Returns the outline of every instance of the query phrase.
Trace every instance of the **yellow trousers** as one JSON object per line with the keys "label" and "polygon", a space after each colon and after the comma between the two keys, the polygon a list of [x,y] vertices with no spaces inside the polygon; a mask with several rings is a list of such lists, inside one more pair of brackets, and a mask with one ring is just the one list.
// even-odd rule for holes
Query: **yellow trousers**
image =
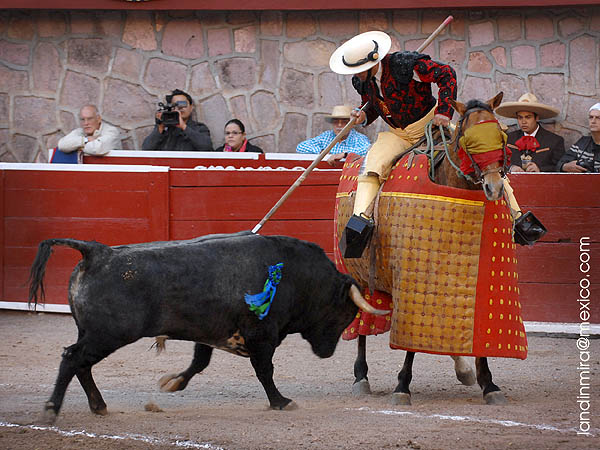
{"label": "yellow trousers", "polygon": [[434,118],[434,106],[426,116],[402,129],[390,127],[389,131],[379,133],[376,141],[369,150],[364,162],[361,174],[358,179],[357,190],[353,213],[359,215],[365,212],[375,197],[380,186],[388,177],[392,168],[392,163],[397,156],[416,143],[424,136],[425,126]]}

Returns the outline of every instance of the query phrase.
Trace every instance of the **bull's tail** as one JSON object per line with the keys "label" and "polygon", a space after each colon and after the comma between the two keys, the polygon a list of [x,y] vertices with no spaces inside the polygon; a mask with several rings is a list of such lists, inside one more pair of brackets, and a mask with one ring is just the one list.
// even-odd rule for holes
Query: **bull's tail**
{"label": "bull's tail", "polygon": [[45,296],[44,284],[43,280],[45,274],[46,266],[52,252],[53,245],[60,245],[67,246],[79,251],[82,255],[84,260],[89,259],[94,249],[103,248],[109,248],[102,244],[91,241],[83,241],[71,239],[50,239],[41,242],[38,247],[38,252],[32,265],[29,278],[29,286],[30,284],[28,303],[31,308],[32,299],[35,307],[38,303],[38,299],[43,303]]}

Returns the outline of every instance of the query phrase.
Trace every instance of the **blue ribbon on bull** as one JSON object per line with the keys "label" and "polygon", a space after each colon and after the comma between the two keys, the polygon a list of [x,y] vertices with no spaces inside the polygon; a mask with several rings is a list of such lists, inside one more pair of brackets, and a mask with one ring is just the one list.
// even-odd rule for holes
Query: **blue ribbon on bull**
{"label": "blue ribbon on bull", "polygon": [[283,263],[279,263],[268,268],[268,278],[266,281],[262,292],[254,295],[249,294],[245,294],[245,302],[249,305],[249,309],[255,313],[261,321],[268,313],[276,291],[276,287],[281,280]]}

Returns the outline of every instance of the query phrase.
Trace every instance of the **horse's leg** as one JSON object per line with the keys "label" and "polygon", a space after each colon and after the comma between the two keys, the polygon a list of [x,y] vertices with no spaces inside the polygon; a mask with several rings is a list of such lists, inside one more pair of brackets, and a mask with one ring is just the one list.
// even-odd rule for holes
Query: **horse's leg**
{"label": "horse's leg", "polygon": [[357,356],[354,365],[354,370],[355,380],[352,387],[352,392],[353,396],[358,397],[371,394],[370,386],[367,375],[368,371],[368,367],[366,359],[366,335],[359,335],[357,345]]}
{"label": "horse's leg", "polygon": [[455,371],[457,379],[465,386],[471,386],[475,384],[477,380],[475,373],[471,366],[468,363],[466,358],[462,356],[457,356],[451,355],[451,357],[454,361],[455,365]]}
{"label": "horse's leg", "polygon": [[194,349],[194,354],[192,362],[186,370],[180,373],[173,373],[165,375],[159,379],[160,390],[164,392],[173,392],[185,389],[192,377],[203,370],[209,365],[213,350],[213,348],[204,344],[196,343]]}
{"label": "horse's leg", "polygon": [[505,404],[506,402],[504,395],[498,386],[493,383],[492,379],[492,375],[489,369],[486,357],[476,357],[477,380],[483,392],[483,396],[486,404]]}
{"label": "horse's leg", "polygon": [[403,366],[398,375],[398,380],[399,382],[392,395],[392,402],[396,405],[411,405],[411,396],[409,388],[412,378],[412,369],[415,353],[413,352],[407,352]]}

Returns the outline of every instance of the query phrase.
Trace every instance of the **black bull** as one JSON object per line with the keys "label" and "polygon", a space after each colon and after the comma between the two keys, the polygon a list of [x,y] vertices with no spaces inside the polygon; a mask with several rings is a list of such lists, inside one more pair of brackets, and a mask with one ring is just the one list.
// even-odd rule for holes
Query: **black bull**
{"label": "black bull", "polygon": [[[196,342],[193,362],[187,370],[176,376],[172,390],[185,388],[190,378],[208,366],[213,348],[219,348],[249,357],[256,374],[265,390],[272,408],[281,410],[292,401],[280,394],[273,381],[272,357],[276,348],[288,334],[299,333],[309,342],[315,354],[324,358],[332,355],[342,332],[356,314],[359,306],[368,307],[350,276],[340,273],[318,245],[284,236],[263,236],[243,232],[236,234],[211,235],[186,241],[158,242],[110,247],[100,243],[67,239],[52,239],[41,242],[31,270],[29,301],[38,302],[38,295],[44,296],[43,281],[46,265],[54,245],[68,246],[79,251],[83,256],[71,275],[68,294],[70,307],[78,328],[78,341],[64,350],[54,391],[45,406],[46,420],[53,421],[60,410],[68,384],[76,375],[87,396],[91,412],[106,414],[106,405],[92,377],[91,367],[116,350],[141,338],[165,335],[169,338]],[[244,302],[244,294],[262,292],[269,266],[283,262],[282,277],[268,315],[261,321]]]}

